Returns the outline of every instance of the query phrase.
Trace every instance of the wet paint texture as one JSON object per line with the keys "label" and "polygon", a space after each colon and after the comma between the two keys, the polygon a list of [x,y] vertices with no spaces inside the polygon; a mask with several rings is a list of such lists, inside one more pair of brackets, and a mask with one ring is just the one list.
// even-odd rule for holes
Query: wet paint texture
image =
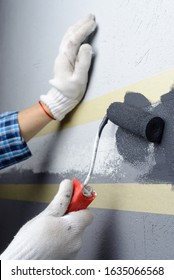
{"label": "wet paint texture", "polygon": [[[164,181],[173,184],[173,178],[172,174],[174,170],[174,144],[173,140],[174,134],[174,115],[173,111],[174,101],[174,90],[172,89],[171,91],[161,96],[160,102],[156,103],[155,106],[148,101],[145,96],[139,93],[127,93],[125,97],[125,103],[131,104],[134,99],[134,105],[137,106],[142,107],[155,115],[160,116],[165,122],[165,127],[162,140],[160,144],[149,144],[149,142],[119,127],[116,133],[116,143],[118,150],[119,154],[122,155],[125,160],[133,165],[145,162],[150,153],[153,153],[155,163],[152,168],[144,178],[144,182],[150,181],[156,182],[160,182]],[[163,173],[167,170],[167,174]],[[164,172],[161,171],[164,170]],[[168,175],[171,174],[171,176]]]}

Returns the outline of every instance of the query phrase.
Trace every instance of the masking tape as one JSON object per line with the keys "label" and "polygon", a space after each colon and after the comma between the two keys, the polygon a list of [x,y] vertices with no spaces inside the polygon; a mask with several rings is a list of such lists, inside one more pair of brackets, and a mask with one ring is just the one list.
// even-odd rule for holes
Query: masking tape
{"label": "masking tape", "polygon": [[[110,209],[115,210],[130,211],[152,213],[174,215],[174,193],[172,190],[172,185],[168,184],[93,184],[95,185],[90,184],[96,192],[97,196],[90,206],[90,207],[95,208]],[[0,198],[3,199],[40,202],[49,203],[57,192],[58,188],[58,184],[46,184],[42,185],[26,184],[0,184]]]}

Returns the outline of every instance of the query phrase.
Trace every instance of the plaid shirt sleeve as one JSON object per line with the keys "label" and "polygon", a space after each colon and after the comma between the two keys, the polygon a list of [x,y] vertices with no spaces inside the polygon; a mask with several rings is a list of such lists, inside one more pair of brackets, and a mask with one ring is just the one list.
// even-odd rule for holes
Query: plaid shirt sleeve
{"label": "plaid shirt sleeve", "polygon": [[28,158],[32,155],[26,143],[22,137],[21,138],[20,131],[18,121],[18,112],[11,112],[9,113],[4,113],[0,115],[0,169],[7,167],[13,164],[15,164]]}

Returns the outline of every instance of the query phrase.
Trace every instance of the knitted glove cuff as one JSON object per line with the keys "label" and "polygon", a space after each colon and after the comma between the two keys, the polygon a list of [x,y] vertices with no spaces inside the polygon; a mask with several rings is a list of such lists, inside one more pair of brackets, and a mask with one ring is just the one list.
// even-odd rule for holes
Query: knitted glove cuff
{"label": "knitted glove cuff", "polygon": [[72,110],[78,103],[78,102],[79,101],[68,98],[59,92],[57,89],[53,88],[49,90],[49,92],[45,95],[41,95],[40,97],[40,101],[42,101],[50,110],[54,117],[55,118],[60,121],[64,118],[66,114]]}

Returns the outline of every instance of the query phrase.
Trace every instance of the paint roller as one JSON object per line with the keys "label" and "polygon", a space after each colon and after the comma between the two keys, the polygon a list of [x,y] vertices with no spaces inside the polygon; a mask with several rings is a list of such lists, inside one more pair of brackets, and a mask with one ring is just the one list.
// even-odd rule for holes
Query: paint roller
{"label": "paint roller", "polygon": [[73,180],[73,193],[71,202],[68,208],[67,212],[78,211],[76,210],[84,209],[95,199],[96,195],[95,191],[88,185],[94,166],[98,147],[101,134],[105,126],[109,120],[118,126],[123,128],[136,135],[142,137],[147,140],[154,143],[159,143],[161,142],[164,129],[165,122],[161,117],[153,115],[153,114],[146,111],[144,109],[133,106],[130,106],[124,103],[118,102],[114,102],[108,107],[106,116],[103,119],[100,125],[95,139],[93,152],[90,166],[89,171],[85,180],[83,184],[75,178]]}
{"label": "paint roller", "polygon": [[93,151],[90,165],[88,173],[86,179],[85,179],[83,184],[75,178],[72,180],[73,184],[73,192],[71,201],[67,210],[67,214],[69,212],[85,209],[86,209],[90,203],[94,200],[97,194],[96,193],[93,189],[93,188],[88,185],[89,182],[93,171],[97,153],[99,142],[102,132],[104,128],[108,121],[108,120],[107,116],[105,116],[100,124],[95,138]]}
{"label": "paint roller", "polygon": [[114,102],[108,107],[107,112],[107,116],[110,121],[120,127],[125,129],[134,134],[142,137],[150,142],[157,143],[159,144],[161,142],[164,129],[165,122],[164,121],[161,117],[153,115],[153,114],[148,112],[141,108],[133,106],[128,105],[124,103],[118,102]]}

